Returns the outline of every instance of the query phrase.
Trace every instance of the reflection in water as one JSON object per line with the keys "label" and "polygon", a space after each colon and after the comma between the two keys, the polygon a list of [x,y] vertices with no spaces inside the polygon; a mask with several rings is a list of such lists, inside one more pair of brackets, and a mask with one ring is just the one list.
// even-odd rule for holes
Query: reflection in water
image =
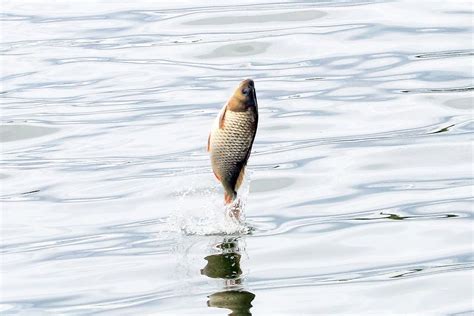
{"label": "reflection in water", "polygon": [[224,291],[215,293],[209,296],[208,306],[213,307],[224,308],[229,309],[232,311],[228,316],[235,316],[252,315],[250,312],[250,308],[252,307],[251,303],[255,297],[255,295],[247,291],[238,291],[233,290],[229,291]]}
{"label": "reflection in water", "polygon": [[224,238],[223,242],[217,245],[217,249],[219,249],[219,253],[210,255],[204,258],[207,262],[206,266],[201,270],[201,274],[213,278],[219,278],[224,280],[224,286],[223,291],[217,292],[209,296],[209,299],[207,303],[209,307],[225,308],[233,311],[228,315],[251,315],[250,311],[251,303],[255,297],[253,293],[240,289],[242,271],[240,267],[240,261],[241,257],[239,245],[239,238],[232,237],[230,238]]}

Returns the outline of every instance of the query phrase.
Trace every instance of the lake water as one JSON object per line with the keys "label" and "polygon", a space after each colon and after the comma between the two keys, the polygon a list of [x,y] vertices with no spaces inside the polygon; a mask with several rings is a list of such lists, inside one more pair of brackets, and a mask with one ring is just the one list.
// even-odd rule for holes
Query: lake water
{"label": "lake water", "polygon": [[[473,298],[473,80],[472,3],[468,1],[286,1],[270,3],[243,0],[231,2],[199,1],[2,1],[1,184],[1,315],[210,315],[290,315],[313,314],[439,314],[466,315],[474,313]],[[222,189],[213,177],[205,146],[213,119],[241,79],[255,79],[261,120],[242,193],[246,222],[237,224],[224,215]]]}

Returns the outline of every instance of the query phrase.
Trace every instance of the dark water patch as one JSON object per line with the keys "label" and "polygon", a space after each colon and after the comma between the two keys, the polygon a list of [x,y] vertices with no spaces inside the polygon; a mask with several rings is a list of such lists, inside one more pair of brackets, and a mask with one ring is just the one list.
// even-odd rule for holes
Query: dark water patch
{"label": "dark water patch", "polygon": [[383,219],[394,220],[398,221],[399,220],[422,219],[424,218],[426,219],[447,218],[455,218],[460,216],[461,215],[453,214],[431,214],[427,215],[407,216],[403,216],[395,214],[389,213],[379,212],[380,217],[360,218],[354,218],[353,220],[367,221],[374,220],[379,220]]}
{"label": "dark water patch", "polygon": [[450,128],[455,126],[455,124],[451,124],[451,125],[444,127],[433,132],[427,134],[435,134],[448,132],[450,129]]}
{"label": "dark water patch", "polygon": [[272,22],[304,21],[308,21],[318,19],[326,15],[326,13],[321,11],[309,10],[304,11],[284,12],[269,14],[265,14],[251,15],[247,13],[246,15],[217,17],[197,19],[184,22],[183,24],[188,25],[216,25],[239,24],[246,24],[259,23],[257,24]]}
{"label": "dark water patch", "polygon": [[0,142],[9,142],[26,140],[39,137],[45,136],[60,131],[56,128],[41,126],[25,125],[7,124],[4,125],[0,125]]}
{"label": "dark water patch", "polygon": [[295,181],[294,179],[290,178],[274,178],[274,177],[270,179],[256,179],[252,181],[252,185],[250,191],[252,193],[263,192],[276,191],[281,190],[292,185]]}
{"label": "dark water patch", "polygon": [[262,42],[242,42],[244,43],[230,44],[224,45],[217,48],[212,52],[207,54],[201,55],[197,58],[207,59],[214,58],[222,58],[252,56],[264,53],[270,46],[270,43]]}
{"label": "dark water patch", "polygon": [[25,195],[32,194],[40,192],[40,190],[38,189],[36,190],[34,190],[21,193],[21,195]]}
{"label": "dark water patch", "polygon": [[454,50],[455,51],[447,51],[433,52],[414,55],[414,58],[421,59],[440,59],[456,57],[473,56],[474,52],[470,50],[462,50],[458,51]]}
{"label": "dark water patch", "polygon": [[464,98],[458,98],[450,99],[444,102],[444,105],[448,107],[456,109],[473,111],[474,109],[474,98],[470,97],[466,97]]}
{"label": "dark water patch", "polygon": [[446,93],[461,92],[465,92],[474,91],[474,87],[470,86],[466,87],[462,87],[442,88],[428,88],[405,90],[400,90],[400,92],[405,93]]}

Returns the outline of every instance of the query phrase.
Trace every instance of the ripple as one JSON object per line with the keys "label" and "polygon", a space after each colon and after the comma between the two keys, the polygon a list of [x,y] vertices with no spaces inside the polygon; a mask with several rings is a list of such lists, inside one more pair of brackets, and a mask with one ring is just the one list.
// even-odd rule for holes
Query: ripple
{"label": "ripple", "polygon": [[[390,267],[364,270],[351,271],[343,272],[339,274],[306,276],[302,277],[276,280],[270,282],[255,280],[255,289],[281,288],[307,286],[318,286],[345,283],[374,282],[389,282],[396,279],[420,277],[425,275],[445,273],[462,270],[471,270],[474,266],[474,262],[469,254],[463,254],[459,256],[439,258],[431,261],[415,263]],[[459,259],[461,256],[463,259]]]}
{"label": "ripple", "polygon": [[444,93],[461,92],[465,92],[474,91],[474,87],[473,86],[470,86],[466,87],[461,87],[441,88],[431,88],[421,89],[405,90],[401,90],[402,93]]}
{"label": "ripple", "polygon": [[[263,224],[261,219],[256,220],[250,217],[251,222],[255,229],[252,235],[256,237],[272,236],[284,234],[295,233],[304,229],[305,232],[324,233],[338,231],[344,229],[348,229],[356,226],[371,225],[380,222],[407,220],[425,221],[454,219],[463,218],[472,218],[472,214],[464,212],[439,213],[419,214],[416,211],[403,208],[390,207],[387,211],[365,211],[360,213],[336,215],[328,217],[325,216],[301,217],[294,219],[287,217],[269,217]],[[409,215],[401,215],[403,214],[411,214]]]}
{"label": "ripple", "polygon": [[438,59],[455,57],[459,57],[470,56],[474,55],[473,51],[464,50],[466,51],[445,51],[435,52],[420,54],[414,56],[415,58],[426,59]]}
{"label": "ripple", "polygon": [[[59,2],[5,4],[1,17],[3,30],[0,48],[6,66],[2,78],[2,189],[2,280],[4,287],[0,311],[16,314],[205,314],[217,312],[213,307],[248,313],[253,303],[257,314],[354,313],[417,313],[423,301],[426,313],[452,314],[472,309],[469,276],[473,269],[472,246],[472,169],[469,152],[472,141],[472,75],[468,59],[472,58],[470,9],[462,2],[437,3],[426,10],[426,3],[378,0],[324,1],[276,3],[203,4],[126,2],[72,5]],[[211,122],[240,79],[254,78],[259,96],[260,126],[248,168],[250,177],[240,193],[246,217],[238,223],[228,216],[222,202],[222,188],[214,181],[204,145]],[[396,296],[401,304],[390,304]]]}

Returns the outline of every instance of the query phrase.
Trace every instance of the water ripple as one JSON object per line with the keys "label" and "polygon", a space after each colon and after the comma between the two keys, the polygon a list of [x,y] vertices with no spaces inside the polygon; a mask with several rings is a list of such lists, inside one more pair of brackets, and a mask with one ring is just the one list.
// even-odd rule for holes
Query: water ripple
{"label": "water ripple", "polygon": [[[375,0],[295,1],[280,3],[199,4],[179,3],[100,3],[79,5],[28,0],[16,5],[7,1],[0,16],[3,28],[0,50],[6,67],[2,70],[1,165],[2,239],[2,313],[19,314],[210,314],[213,308],[229,307],[234,312],[303,314],[316,311],[322,314],[380,313],[419,314],[421,301],[425,313],[453,314],[471,310],[472,236],[472,94],[472,31],[468,2],[420,2]],[[249,177],[240,195],[247,220],[243,223],[230,222],[222,205],[222,190],[213,178],[205,145],[210,125],[237,82],[243,78],[254,78],[258,92],[260,124],[249,166]]]}

